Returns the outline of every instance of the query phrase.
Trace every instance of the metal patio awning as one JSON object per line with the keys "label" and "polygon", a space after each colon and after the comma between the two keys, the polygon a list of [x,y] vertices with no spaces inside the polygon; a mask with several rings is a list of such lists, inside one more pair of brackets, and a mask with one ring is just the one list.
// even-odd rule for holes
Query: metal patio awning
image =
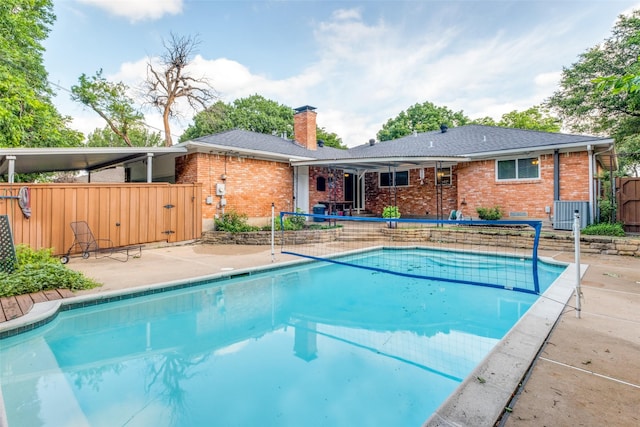
{"label": "metal patio awning", "polygon": [[184,147],[126,147],[116,148],[112,147],[96,148],[0,148],[0,175],[9,175],[9,182],[12,182],[12,175],[18,173],[33,173],[79,171],[95,171],[115,166],[122,165],[152,157],[185,155],[188,150]]}

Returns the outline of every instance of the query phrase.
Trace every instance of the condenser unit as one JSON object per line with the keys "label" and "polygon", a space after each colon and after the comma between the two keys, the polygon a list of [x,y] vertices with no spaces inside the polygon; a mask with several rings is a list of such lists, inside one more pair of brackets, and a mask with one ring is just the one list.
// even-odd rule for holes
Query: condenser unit
{"label": "condenser unit", "polygon": [[589,223],[589,202],[585,201],[554,201],[553,228],[559,230],[573,230],[574,216],[575,211],[578,211],[580,218],[580,225],[581,229],[585,228]]}

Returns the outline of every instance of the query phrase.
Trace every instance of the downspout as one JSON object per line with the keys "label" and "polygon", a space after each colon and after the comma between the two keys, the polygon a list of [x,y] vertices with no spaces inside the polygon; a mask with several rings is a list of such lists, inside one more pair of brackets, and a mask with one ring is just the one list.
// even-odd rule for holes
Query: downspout
{"label": "downspout", "polygon": [[588,171],[589,187],[589,199],[590,213],[590,217],[587,222],[587,225],[592,224],[595,217],[595,212],[596,204],[595,206],[594,185],[594,163],[595,159],[592,145],[587,145],[588,157],[588,163],[589,167]]}
{"label": "downspout", "polygon": [[559,149],[555,149],[553,154],[554,168],[554,201],[560,201],[560,174],[559,153]]}

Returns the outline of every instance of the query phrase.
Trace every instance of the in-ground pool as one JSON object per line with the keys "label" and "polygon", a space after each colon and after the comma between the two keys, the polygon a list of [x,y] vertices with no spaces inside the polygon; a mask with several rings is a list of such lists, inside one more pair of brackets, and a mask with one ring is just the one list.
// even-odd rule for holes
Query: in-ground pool
{"label": "in-ground pool", "polygon": [[[539,297],[531,294],[451,282],[405,277],[330,263],[316,262],[287,268],[264,271],[175,290],[64,311],[43,327],[0,340],[0,384],[9,426],[355,426],[419,426],[431,415]],[[540,285],[545,290],[565,267],[540,262]],[[528,262],[520,260],[526,270]]]}

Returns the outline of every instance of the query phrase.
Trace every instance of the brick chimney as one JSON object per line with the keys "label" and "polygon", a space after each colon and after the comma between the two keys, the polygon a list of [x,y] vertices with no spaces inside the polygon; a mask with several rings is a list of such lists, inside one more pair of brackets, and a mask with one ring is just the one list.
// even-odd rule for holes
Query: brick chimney
{"label": "brick chimney", "polygon": [[310,150],[317,150],[316,118],[317,114],[314,110],[317,108],[307,105],[301,107],[295,108],[294,121],[294,139],[306,148]]}

